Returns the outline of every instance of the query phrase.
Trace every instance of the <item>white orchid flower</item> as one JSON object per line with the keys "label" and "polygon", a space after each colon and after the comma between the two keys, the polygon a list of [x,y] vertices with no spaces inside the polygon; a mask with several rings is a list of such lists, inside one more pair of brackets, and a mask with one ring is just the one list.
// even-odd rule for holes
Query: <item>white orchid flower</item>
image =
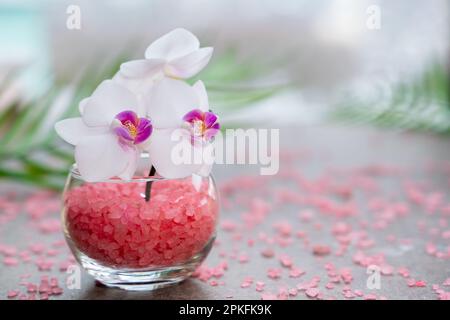
{"label": "white orchid flower", "polygon": [[78,169],[82,177],[87,181],[92,182],[105,180],[116,176],[125,179],[131,179],[135,172],[140,153],[139,146],[148,140],[153,130],[151,120],[141,117],[138,99],[132,92],[120,85],[110,80],[106,80],[100,84],[91,97],[84,99],[79,106],[81,117],[62,120],[55,124],[55,130],[64,140],[75,146],[75,158]]}
{"label": "white orchid flower", "polygon": [[[165,78],[156,84],[147,98],[148,114],[154,124],[152,136],[149,143],[146,147],[149,153],[150,159],[157,172],[167,178],[182,178],[196,173],[206,177],[210,173],[212,164],[205,161],[179,164],[174,161],[172,152],[176,147],[181,145],[184,149],[190,148],[190,153],[203,152],[212,155],[212,140],[220,128],[217,116],[209,110],[208,97],[203,82],[198,81],[192,87],[182,81],[169,78]],[[178,132],[183,132],[177,139],[173,139]]]}
{"label": "white orchid flower", "polygon": [[200,43],[196,36],[184,29],[178,28],[164,35],[149,45],[145,52],[145,59],[135,60],[121,64],[120,70],[113,79],[122,84],[137,94],[143,94],[147,93],[151,86],[165,77],[177,79],[186,79],[195,75],[199,72],[208,64],[213,52],[213,47],[208,47],[200,48]]}

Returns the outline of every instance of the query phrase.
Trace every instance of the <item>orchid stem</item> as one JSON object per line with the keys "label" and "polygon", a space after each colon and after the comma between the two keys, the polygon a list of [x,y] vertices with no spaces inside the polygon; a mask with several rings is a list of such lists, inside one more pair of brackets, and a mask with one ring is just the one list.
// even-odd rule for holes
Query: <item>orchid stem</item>
{"label": "orchid stem", "polygon": [[[150,201],[151,191],[151,189],[153,181],[148,181],[146,182],[145,197],[145,201],[148,202]],[[152,166],[149,173],[148,177],[151,177],[155,175],[156,171],[155,167],[153,166]]]}

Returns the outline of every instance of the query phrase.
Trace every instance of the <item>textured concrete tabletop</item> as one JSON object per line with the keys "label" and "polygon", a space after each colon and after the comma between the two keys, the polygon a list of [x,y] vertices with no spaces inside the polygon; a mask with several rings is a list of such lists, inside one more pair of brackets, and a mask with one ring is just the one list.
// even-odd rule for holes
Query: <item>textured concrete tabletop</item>
{"label": "textured concrete tabletop", "polygon": [[62,292],[56,291],[49,299],[335,299],[442,299],[450,297],[450,235],[450,142],[448,138],[416,133],[399,133],[359,128],[313,127],[281,130],[282,155],[279,175],[271,177],[258,176],[258,166],[217,165],[214,170],[223,200],[217,242],[196,276],[180,284],[151,292],[129,292],[98,286],[89,275],[81,273],[81,289],[68,289],[65,284],[68,274],[64,271],[71,260],[58,225],[58,196],[37,193],[33,190],[6,182],[0,183],[0,299],[7,299],[8,294],[17,295],[14,299],[41,298],[29,284],[39,285],[42,276],[55,277]]}

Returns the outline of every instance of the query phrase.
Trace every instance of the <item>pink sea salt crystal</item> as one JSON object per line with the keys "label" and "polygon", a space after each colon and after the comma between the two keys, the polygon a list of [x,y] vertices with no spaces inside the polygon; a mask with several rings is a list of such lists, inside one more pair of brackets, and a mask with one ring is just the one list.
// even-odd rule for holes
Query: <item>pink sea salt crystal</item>
{"label": "pink sea salt crystal", "polygon": [[10,290],[9,292],[8,290],[7,297],[7,298],[11,299],[16,297],[18,296],[20,292],[17,290]]}
{"label": "pink sea salt crystal", "polygon": [[241,254],[238,259],[239,262],[242,263],[247,263],[249,260],[249,258],[247,254]]}
{"label": "pink sea salt crystal", "polygon": [[288,290],[289,295],[292,296],[297,296],[298,292],[298,289],[296,288],[292,288]]}
{"label": "pink sea salt crystal", "polygon": [[269,248],[265,248],[267,249],[264,249],[261,253],[264,257],[269,258],[273,257],[275,253],[273,249]]}
{"label": "pink sea salt crystal", "polygon": [[272,279],[277,279],[281,277],[282,271],[281,269],[277,268],[269,268],[267,272],[268,277]]}
{"label": "pink sea salt crystal", "polygon": [[214,287],[219,285],[218,281],[214,280],[212,280],[209,282],[210,286],[213,286]]}
{"label": "pink sea salt crystal", "polygon": [[55,287],[51,289],[51,293],[54,295],[61,295],[63,293],[63,289],[59,287]]}
{"label": "pink sea salt crystal", "polygon": [[105,265],[138,268],[149,266],[165,266],[186,261],[202,250],[214,234],[218,210],[217,201],[209,195],[208,183],[203,183],[198,190],[192,184],[191,179],[159,181],[152,186],[152,196],[149,202],[144,201],[141,195],[145,187],[145,182],[140,182],[123,184],[117,183],[100,183],[88,184],[72,189],[67,195],[65,201],[66,205],[67,229],[76,246],[81,252]]}
{"label": "pink sea salt crystal", "polygon": [[221,222],[221,227],[224,231],[228,231],[230,232],[234,231],[237,227],[237,224],[233,221],[229,220],[225,220]]}
{"label": "pink sea salt crystal", "polygon": [[314,288],[308,288],[305,292],[306,296],[308,296],[310,298],[316,298],[319,294],[319,293],[318,289]]}
{"label": "pink sea salt crystal", "polygon": [[287,237],[291,235],[292,230],[292,226],[289,222],[285,221],[281,221],[274,224],[274,227],[279,234],[284,237]]}
{"label": "pink sea salt crystal", "polygon": [[313,254],[319,256],[323,256],[327,255],[331,253],[331,250],[329,246],[323,245],[314,245],[313,248]]}
{"label": "pink sea salt crystal", "polygon": [[265,283],[261,281],[257,281],[255,284],[255,287],[256,291],[260,292],[264,290],[265,284]]}
{"label": "pink sea salt crystal", "polygon": [[285,255],[282,255],[280,258],[280,262],[282,266],[287,268],[291,268],[293,264],[292,260],[289,256]]}
{"label": "pink sea salt crystal", "polygon": [[417,281],[415,283],[416,288],[417,287],[426,287],[426,282],[421,280]]}
{"label": "pink sea salt crystal", "polygon": [[268,293],[265,293],[261,294],[261,299],[264,300],[278,300],[278,296],[275,294]]}
{"label": "pink sea salt crystal", "polygon": [[5,257],[3,261],[4,265],[7,266],[17,266],[19,261],[17,261],[19,260],[13,257]]}
{"label": "pink sea salt crystal", "polygon": [[301,269],[296,267],[292,267],[289,273],[289,277],[293,278],[297,278],[303,275],[304,274],[306,274],[304,273],[306,272]]}
{"label": "pink sea salt crystal", "polygon": [[399,267],[397,271],[399,275],[400,275],[405,278],[408,278],[410,274],[409,270],[405,267]]}

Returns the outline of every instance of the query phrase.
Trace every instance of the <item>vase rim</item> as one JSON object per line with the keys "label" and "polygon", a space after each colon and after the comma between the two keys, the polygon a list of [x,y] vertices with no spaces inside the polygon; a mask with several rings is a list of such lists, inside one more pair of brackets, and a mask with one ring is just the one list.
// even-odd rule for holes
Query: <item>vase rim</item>
{"label": "vase rim", "polygon": [[[166,178],[159,175],[150,177],[140,176],[135,176],[131,179],[122,179],[117,177],[89,183],[99,183],[103,182],[114,183],[127,183],[134,182],[132,183],[141,182],[154,182],[158,181],[177,180],[182,180],[190,177],[195,176],[203,178],[207,178],[211,176],[206,177],[195,174],[191,174],[193,175],[183,177],[175,178]],[[81,175],[75,162],[71,167],[70,172],[71,176],[76,179],[81,181],[88,182]]]}

